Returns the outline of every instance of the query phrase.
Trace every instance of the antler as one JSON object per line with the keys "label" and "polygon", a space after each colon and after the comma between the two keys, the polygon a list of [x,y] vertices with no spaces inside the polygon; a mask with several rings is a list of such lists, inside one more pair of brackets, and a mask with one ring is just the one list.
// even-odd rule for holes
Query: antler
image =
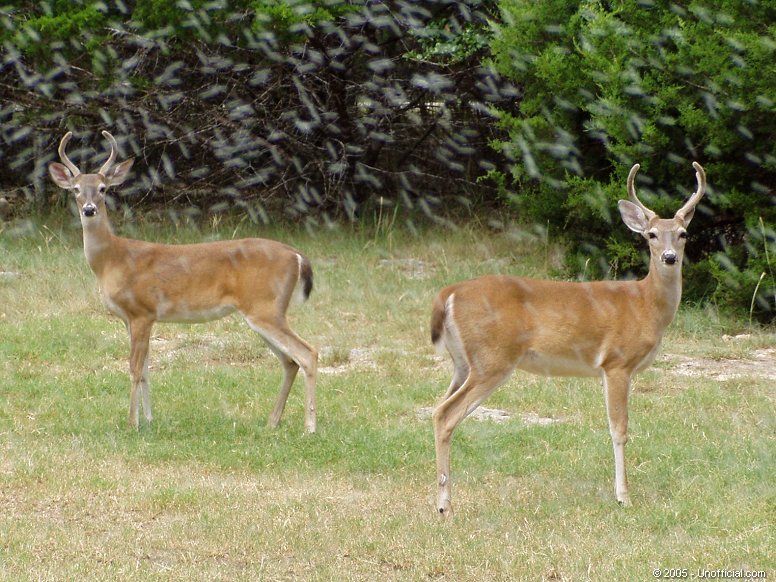
{"label": "antler", "polygon": [[630,200],[642,210],[646,216],[648,221],[657,216],[656,213],[649,209],[640,201],[636,195],[634,184],[635,177],[641,166],[637,163],[630,170],[627,180],[627,187]]}
{"label": "antler", "polygon": [[102,131],[102,135],[107,139],[108,139],[111,145],[111,152],[108,159],[99,170],[99,174],[106,176],[111,167],[115,161],[117,155],[117,151],[118,147],[115,138],[107,131]]}
{"label": "antler", "polygon": [[705,171],[699,163],[695,162],[692,164],[696,171],[696,178],[698,186],[696,191],[680,210],[675,213],[680,218],[685,219],[686,215],[694,210],[695,207],[703,196],[705,192],[706,180]]}
{"label": "antler", "polygon": [[67,168],[71,171],[73,178],[77,176],[81,173],[77,166],[71,162],[67,155],[65,151],[68,143],[72,136],[72,132],[68,131],[63,137],[60,142],[58,150],[59,155],[61,160]]}

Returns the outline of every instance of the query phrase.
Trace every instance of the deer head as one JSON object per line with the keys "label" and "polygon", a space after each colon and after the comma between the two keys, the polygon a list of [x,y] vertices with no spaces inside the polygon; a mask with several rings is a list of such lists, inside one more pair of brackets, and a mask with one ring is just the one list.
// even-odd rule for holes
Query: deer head
{"label": "deer head", "polygon": [[102,135],[110,142],[111,151],[107,160],[96,174],[82,174],[76,165],[71,162],[66,153],[66,147],[72,136],[72,132],[67,132],[61,140],[58,151],[62,164],[54,162],[49,165],[49,172],[54,182],[63,189],[74,190],[83,221],[94,217],[105,210],[105,194],[111,185],[119,185],[125,180],[135,159],[127,160],[113,167],[117,154],[117,144],[115,139],[108,131],[102,131]]}
{"label": "deer head", "polygon": [[642,235],[648,240],[652,262],[669,267],[674,265],[681,266],[687,234],[686,229],[693,217],[696,206],[705,193],[706,179],[704,169],[696,162],[692,163],[696,171],[697,189],[687,202],[676,212],[674,217],[670,219],[660,218],[656,213],[645,206],[638,198],[635,191],[634,180],[641,165],[635,164],[630,171],[627,180],[629,200],[622,200],[618,203],[620,212],[623,220],[630,229]]}

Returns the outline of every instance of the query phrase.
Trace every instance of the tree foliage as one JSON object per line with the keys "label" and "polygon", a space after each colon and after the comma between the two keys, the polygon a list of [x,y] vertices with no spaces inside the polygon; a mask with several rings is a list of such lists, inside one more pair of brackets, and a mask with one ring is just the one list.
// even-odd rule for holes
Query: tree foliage
{"label": "tree foliage", "polygon": [[548,227],[571,242],[570,271],[594,277],[644,270],[643,245],[621,226],[615,209],[632,163],[642,164],[637,185],[646,203],[665,216],[674,212],[694,187],[693,159],[705,165],[710,187],[692,226],[684,296],[753,310],[765,320],[776,316],[775,246],[776,135],[776,7],[765,0],[641,0],[637,2],[493,0],[176,0],[19,0],[0,10],[0,152],[0,195],[31,201],[43,210],[64,197],[47,183],[46,165],[55,158],[57,141],[68,129],[76,133],[71,157],[88,169],[99,166],[106,150],[99,130],[108,129],[118,137],[123,156],[140,158],[119,203],[134,207],[162,206],[195,213],[237,207],[254,221],[267,221],[278,212],[313,224],[369,215],[376,206],[392,205],[410,222],[419,216],[438,221],[461,204],[482,209],[498,204],[515,209],[523,221]]}
{"label": "tree foliage", "polygon": [[[615,201],[623,197],[626,174],[634,162],[643,165],[637,183],[646,203],[662,215],[672,215],[696,186],[691,161],[700,161],[709,175],[709,190],[691,229],[690,259],[695,263],[686,271],[687,295],[695,299],[705,297],[749,307],[752,297],[763,317],[773,317],[776,288],[773,263],[776,178],[776,103],[772,88],[776,85],[776,7],[770,2],[723,0],[679,2],[652,1],[630,2],[505,0],[502,4],[504,18],[492,43],[494,64],[503,75],[518,82],[522,92],[518,113],[503,111],[498,122],[510,136],[494,145],[514,160],[509,172],[513,201],[529,219],[563,228],[586,260],[598,248],[598,271],[636,269],[644,263],[626,242],[628,233],[616,225]],[[766,274],[756,293],[755,288],[762,272]],[[605,246],[591,244],[606,239]]]}
{"label": "tree foliage", "polygon": [[109,128],[116,134],[125,154],[140,157],[132,187],[123,189],[127,200],[173,202],[200,209],[223,204],[239,205],[256,220],[265,220],[280,206],[292,215],[315,221],[363,214],[376,204],[401,205],[408,215],[422,213],[433,218],[452,201],[483,200],[493,188],[478,179],[498,164],[499,155],[487,146],[497,131],[483,104],[513,99],[514,92],[480,64],[487,47],[471,31],[485,31],[487,13],[478,1],[375,2],[357,1],[280,2],[275,0],[94,2],[49,0],[6,10],[3,20],[2,109],[4,161],[19,171],[3,178],[7,186],[27,187],[46,203],[45,165],[56,155],[56,142],[68,128],[77,134],[73,144],[88,142],[75,156],[89,155],[91,165],[104,151],[98,129]]}

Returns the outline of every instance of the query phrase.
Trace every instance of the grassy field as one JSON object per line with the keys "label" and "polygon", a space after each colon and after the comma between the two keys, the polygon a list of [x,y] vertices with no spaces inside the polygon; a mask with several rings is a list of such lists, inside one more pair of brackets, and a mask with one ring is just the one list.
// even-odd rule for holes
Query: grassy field
{"label": "grassy field", "polygon": [[[399,230],[257,231],[243,225],[214,224],[205,231],[139,228],[135,236],[175,242],[256,235],[282,239],[305,251],[315,267],[315,289],[309,303],[291,307],[292,327],[320,349],[317,434],[304,435],[301,379],[297,380],[279,429],[265,427],[282,375],[276,359],[238,317],[195,326],[157,325],[151,344],[154,423],[136,432],[128,430],[128,342],[123,325],[102,307],[82,252],[79,226],[38,224],[22,236],[0,233],[0,525],[0,580],[522,580],[650,580],[654,569],[687,569],[689,578],[706,568],[763,571],[776,578],[776,360],[773,330],[752,330],[707,310],[681,308],[654,367],[637,378],[632,399],[628,457],[633,508],[620,508],[613,497],[613,461],[600,383],[584,379],[546,379],[518,373],[484,405],[510,414],[507,422],[467,419],[456,432],[453,446],[454,518],[442,522],[434,512],[436,488],[431,422],[425,412],[448,387],[451,366],[429,345],[428,316],[433,293],[447,283],[488,272],[546,276],[558,251],[517,229],[494,233],[482,228],[430,231],[416,236]],[[555,419],[551,425],[532,422],[536,418]]]}

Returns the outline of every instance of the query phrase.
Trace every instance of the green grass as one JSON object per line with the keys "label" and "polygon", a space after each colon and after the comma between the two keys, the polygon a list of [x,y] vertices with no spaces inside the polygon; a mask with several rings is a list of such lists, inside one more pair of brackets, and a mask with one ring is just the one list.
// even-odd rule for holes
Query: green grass
{"label": "green grass", "polygon": [[[235,236],[267,236],[293,243],[312,259],[316,286],[309,303],[291,308],[292,327],[321,350],[318,434],[304,435],[301,383],[298,379],[278,430],[265,427],[281,379],[279,364],[258,338],[237,317],[194,326],[157,325],[152,340],[152,387],[155,421],[136,433],[126,428],[128,405],[128,343],[123,325],[102,307],[82,252],[78,227],[37,225],[22,236],[0,236],[0,270],[16,273],[0,282],[0,580],[94,580],[139,578],[155,580],[517,580],[652,580],[652,568],[738,568],[776,573],[775,382],[756,374],[724,380],[676,374],[676,356],[714,361],[741,360],[776,343],[771,330],[750,330],[747,338],[724,342],[721,336],[746,331],[745,325],[708,310],[683,308],[666,337],[658,363],[635,381],[627,452],[633,508],[623,509],[614,502],[612,456],[600,384],[592,380],[540,378],[518,373],[485,404],[514,414],[507,423],[466,420],[456,432],[453,448],[454,519],[440,522],[434,511],[435,475],[431,422],[418,411],[433,405],[447,387],[451,366],[429,344],[428,320],[431,298],[442,285],[489,271],[546,276],[558,251],[531,237],[476,228],[411,234],[382,226],[376,234],[349,227],[330,231],[256,230],[223,222],[205,230],[137,228],[134,236],[176,242]],[[525,424],[519,414],[528,412],[563,420],[547,427]]]}

